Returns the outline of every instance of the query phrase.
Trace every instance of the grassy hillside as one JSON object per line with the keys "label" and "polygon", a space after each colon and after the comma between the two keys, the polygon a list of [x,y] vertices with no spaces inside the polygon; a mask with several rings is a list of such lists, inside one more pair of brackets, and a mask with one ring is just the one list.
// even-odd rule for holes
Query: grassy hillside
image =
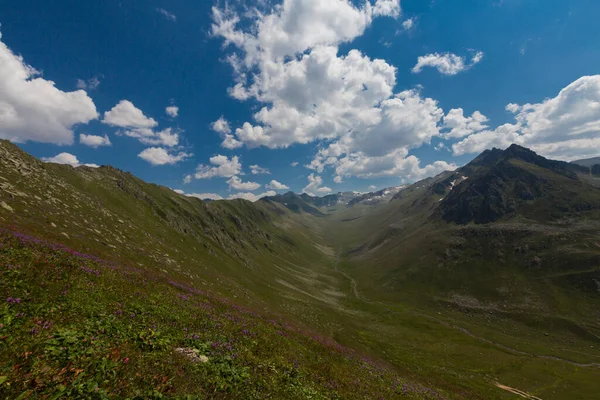
{"label": "grassy hillside", "polygon": [[[568,218],[547,223],[515,214],[490,224],[448,224],[440,215],[440,205],[501,154],[497,150],[479,158],[472,165],[406,187],[389,202],[359,202],[349,207],[294,195],[252,203],[243,200],[206,203],[145,182],[115,168],[78,168],[42,163],[7,142],[0,142],[1,289],[7,299],[0,318],[0,396],[11,398],[95,397],[102,398],[265,398],[392,398],[511,399],[515,389],[546,399],[593,399],[597,394],[596,377],[600,360],[598,275],[600,244],[596,215],[571,213]],[[533,174],[555,173],[540,165],[520,160]],[[576,176],[566,181],[587,184]]]}

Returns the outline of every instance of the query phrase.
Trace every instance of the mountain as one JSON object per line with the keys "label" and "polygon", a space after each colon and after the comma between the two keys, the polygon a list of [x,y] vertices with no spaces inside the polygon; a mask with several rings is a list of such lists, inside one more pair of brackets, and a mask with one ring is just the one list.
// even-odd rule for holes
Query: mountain
{"label": "mountain", "polygon": [[563,162],[548,160],[523,147],[513,145],[503,152],[492,152],[464,167],[460,172],[468,172],[468,178],[454,188],[443,200],[440,205],[440,212],[444,220],[461,224],[472,222],[479,223],[487,223],[517,215],[540,221],[554,220],[600,209],[600,191],[577,178],[577,170],[571,165]]}
{"label": "mountain", "polygon": [[547,399],[595,398],[600,354],[600,291],[600,217],[597,206],[598,191],[586,168],[545,159],[522,147],[486,151],[466,166],[410,185],[367,194],[347,192],[318,197],[288,193],[251,202],[240,200],[204,202],[146,182],[113,167],[89,168],[43,163],[8,142],[0,140],[0,290],[4,296],[0,312],[0,393],[2,398],[252,398],[297,399],[316,398],[503,399],[510,394],[497,385]]}
{"label": "mountain", "polygon": [[594,157],[594,158],[572,161],[572,164],[576,164],[581,166],[590,168],[600,164],[600,157]]}
{"label": "mountain", "polygon": [[324,215],[315,205],[314,199],[310,196],[306,194],[298,195],[293,192],[287,192],[289,193],[264,198],[259,201],[270,204],[277,204],[281,205],[295,213],[306,213],[314,215]]}
{"label": "mountain", "polygon": [[279,203],[295,213],[299,213],[303,212],[314,215],[326,215],[322,209],[347,206],[360,194],[356,192],[342,192],[335,194],[327,195],[322,197],[312,196],[305,193],[298,195],[293,192],[289,192],[285,194],[267,197],[260,200],[266,202]]}
{"label": "mountain", "polygon": [[371,192],[356,196],[348,202],[348,206],[353,206],[357,204],[373,205],[381,203],[390,201],[398,192],[402,190],[406,186],[399,186],[393,187],[386,188],[376,192]]}

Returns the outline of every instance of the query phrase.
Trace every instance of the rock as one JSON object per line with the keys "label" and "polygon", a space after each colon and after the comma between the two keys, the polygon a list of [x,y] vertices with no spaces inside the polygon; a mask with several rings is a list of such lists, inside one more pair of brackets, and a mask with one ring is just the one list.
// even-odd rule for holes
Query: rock
{"label": "rock", "polygon": [[1,200],[0,205],[1,207],[8,211],[12,212],[14,211],[12,207],[7,204],[6,202],[2,201]]}
{"label": "rock", "polygon": [[191,361],[198,364],[199,363],[206,363],[210,360],[207,356],[199,354],[199,350],[195,349],[187,348],[176,348],[175,351],[176,352],[186,357]]}
{"label": "rock", "polygon": [[537,256],[535,256],[532,260],[530,264],[535,267],[540,266],[543,260],[541,259]]}

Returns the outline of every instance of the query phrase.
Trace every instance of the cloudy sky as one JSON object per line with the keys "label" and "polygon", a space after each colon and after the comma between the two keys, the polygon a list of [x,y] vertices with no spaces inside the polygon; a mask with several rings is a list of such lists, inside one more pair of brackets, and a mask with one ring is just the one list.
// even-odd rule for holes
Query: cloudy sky
{"label": "cloudy sky", "polygon": [[521,144],[551,158],[570,160],[600,155],[600,10],[600,2],[589,0],[326,0],[292,0],[202,1],[182,0],[60,1],[26,0],[0,3],[0,138],[8,139],[45,161],[87,166],[111,165],[182,192],[215,198],[241,197],[253,200],[263,195],[290,190],[318,195],[347,190],[364,191],[414,181],[462,165],[487,148]]}

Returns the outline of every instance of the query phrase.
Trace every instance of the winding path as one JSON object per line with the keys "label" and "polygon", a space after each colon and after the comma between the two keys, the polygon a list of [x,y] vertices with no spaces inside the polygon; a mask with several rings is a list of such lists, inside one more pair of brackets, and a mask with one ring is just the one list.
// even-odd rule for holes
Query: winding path
{"label": "winding path", "polygon": [[[407,312],[433,320],[443,325],[443,326],[457,330],[477,340],[481,341],[517,355],[527,356],[537,358],[545,359],[562,362],[579,367],[592,368],[600,368],[600,363],[581,363],[554,356],[542,355],[525,352],[502,344],[476,335],[467,329],[459,326],[454,325],[434,316],[410,309],[406,309]],[[341,260],[341,250],[333,263],[333,267],[336,272],[342,275],[351,282],[352,289],[356,299],[363,301],[370,304],[378,304],[384,306],[386,310],[393,314],[400,312],[391,310],[388,305],[382,302],[367,299],[359,294],[356,280],[346,273],[338,268]]]}

